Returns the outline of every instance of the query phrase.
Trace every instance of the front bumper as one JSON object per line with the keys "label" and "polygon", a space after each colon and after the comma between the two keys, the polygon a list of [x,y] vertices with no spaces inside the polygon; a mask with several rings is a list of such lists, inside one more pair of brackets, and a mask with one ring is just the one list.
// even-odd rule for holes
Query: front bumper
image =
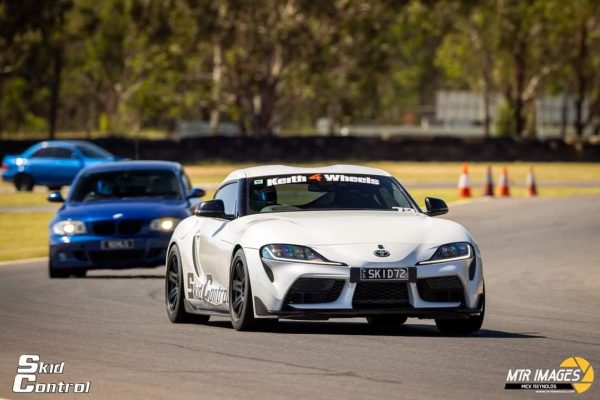
{"label": "front bumper", "polygon": [[415,308],[411,306],[406,307],[386,308],[353,309],[349,310],[331,309],[314,309],[292,310],[273,312],[269,312],[258,298],[254,297],[257,316],[270,317],[274,316],[284,319],[316,319],[339,318],[348,318],[365,317],[377,315],[401,315],[412,318],[435,319],[451,319],[466,318],[479,315],[483,312],[483,301],[476,308],[471,309],[460,306],[452,308]]}
{"label": "front bumper", "polygon": [[[50,257],[53,267],[58,269],[63,268],[102,269],[114,269],[144,267],[152,267],[163,265],[166,257],[166,251],[169,241],[169,236],[157,237],[140,237],[128,238],[100,237],[84,235],[68,237],[52,236],[50,244]],[[133,241],[133,247],[127,249],[111,250],[103,249],[101,243],[105,240],[118,240],[125,239]]]}
{"label": "front bumper", "polygon": [[[410,282],[386,282],[381,285],[374,285],[366,291],[367,282],[355,282],[351,278],[351,266],[312,265],[300,263],[274,262],[263,264],[257,251],[246,249],[251,274],[256,317],[301,318],[355,317],[385,314],[401,314],[409,317],[430,318],[464,318],[481,313],[483,308],[483,283],[482,262],[478,255],[466,260],[453,261],[445,263],[411,266],[416,277]],[[337,282],[334,290],[338,290],[321,303],[313,294],[309,301],[290,302],[290,295],[299,279],[310,279]],[[356,268],[373,265],[361,265]],[[378,263],[382,266],[393,266]],[[373,301],[368,297],[373,295]]]}
{"label": "front bumper", "polygon": [[2,173],[2,179],[4,182],[11,183],[13,182],[13,180],[15,173],[9,170]]}

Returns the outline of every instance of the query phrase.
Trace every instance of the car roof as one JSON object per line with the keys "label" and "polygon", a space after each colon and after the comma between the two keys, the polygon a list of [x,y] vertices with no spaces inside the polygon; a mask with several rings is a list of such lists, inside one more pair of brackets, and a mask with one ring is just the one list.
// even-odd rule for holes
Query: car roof
{"label": "car roof", "polygon": [[224,181],[229,181],[244,178],[250,178],[264,176],[322,173],[345,174],[374,175],[383,176],[392,176],[387,172],[380,169],[368,167],[353,165],[338,164],[329,166],[317,167],[296,167],[284,165],[270,165],[258,166],[235,170],[228,175]]}
{"label": "car roof", "polygon": [[95,145],[92,143],[87,141],[79,140],[51,140],[47,141],[42,141],[42,142],[37,143],[43,147],[59,147],[57,146],[72,147],[78,145],[85,145],[83,146],[90,145]]}
{"label": "car roof", "polygon": [[177,172],[182,169],[181,164],[176,162],[162,161],[117,161],[113,162],[109,162],[94,164],[83,169],[83,171],[87,173],[106,172],[128,170],[167,170]]}

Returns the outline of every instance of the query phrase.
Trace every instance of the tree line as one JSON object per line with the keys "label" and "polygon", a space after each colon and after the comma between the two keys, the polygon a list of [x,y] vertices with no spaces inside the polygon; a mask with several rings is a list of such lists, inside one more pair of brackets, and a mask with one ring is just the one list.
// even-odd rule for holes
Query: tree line
{"label": "tree line", "polygon": [[498,92],[504,100],[498,119],[501,124],[499,133],[518,136],[535,136],[535,102],[544,94],[566,94],[575,112],[573,128],[578,136],[587,129],[600,134],[600,0],[331,0],[323,1],[301,0],[0,0],[0,134],[2,138],[19,131],[42,131],[54,138],[57,129],[109,133],[136,132],[149,127],[172,130],[179,119],[210,121],[210,128],[215,134],[221,121],[236,123],[245,135],[268,136],[281,126],[291,129],[313,126],[319,116],[340,123],[371,121],[378,123],[398,123],[406,120],[407,111],[433,105],[436,89],[466,89],[480,93],[484,101],[484,132],[491,134],[491,98]]}

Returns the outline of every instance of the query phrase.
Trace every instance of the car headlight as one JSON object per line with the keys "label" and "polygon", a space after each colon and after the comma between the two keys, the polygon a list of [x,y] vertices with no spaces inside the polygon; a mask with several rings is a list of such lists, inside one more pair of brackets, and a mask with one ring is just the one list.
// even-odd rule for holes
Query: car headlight
{"label": "car headlight", "polygon": [[52,230],[54,234],[63,236],[68,235],[75,235],[88,233],[85,225],[83,221],[69,220],[63,220],[65,221],[60,221],[56,223],[52,226]]}
{"label": "car headlight", "polygon": [[471,257],[473,253],[472,247],[469,243],[463,242],[459,242],[453,243],[446,244],[439,246],[433,255],[429,260],[424,261],[417,263],[420,265],[437,263],[467,259]]}
{"label": "car headlight", "polygon": [[318,264],[335,265],[343,265],[342,263],[334,262],[328,260],[312,249],[308,247],[304,246],[285,244],[270,244],[272,245],[267,245],[261,248],[261,259],[280,261],[286,261]]}
{"label": "car headlight", "polygon": [[156,231],[168,232],[172,232],[176,227],[181,220],[177,218],[167,217],[165,218],[160,218],[152,220],[150,224],[150,229]]}

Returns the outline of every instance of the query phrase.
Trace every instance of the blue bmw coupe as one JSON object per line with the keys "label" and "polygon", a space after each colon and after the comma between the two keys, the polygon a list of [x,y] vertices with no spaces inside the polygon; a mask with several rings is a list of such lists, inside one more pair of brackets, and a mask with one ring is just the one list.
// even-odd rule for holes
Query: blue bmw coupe
{"label": "blue bmw coupe", "polygon": [[119,158],[98,146],[90,142],[75,140],[56,140],[40,142],[32,146],[19,155],[6,155],[2,162],[2,179],[7,182],[12,182],[18,191],[31,191],[35,185],[42,185],[47,186],[52,190],[59,190],[63,186],[69,185],[80,170],[87,166],[99,163],[118,160]]}
{"label": "blue bmw coupe", "polygon": [[85,276],[87,269],[114,269],[138,267],[152,267],[163,265],[169,239],[178,222],[192,214],[194,199],[205,195],[202,189],[192,187],[180,164],[171,162],[149,161],[123,161],[88,166],[78,174],[71,187],[67,199],[63,199],[60,192],[51,192],[47,199],[52,202],[64,202],[50,225],[50,243],[49,276],[53,278],[73,276]]}

